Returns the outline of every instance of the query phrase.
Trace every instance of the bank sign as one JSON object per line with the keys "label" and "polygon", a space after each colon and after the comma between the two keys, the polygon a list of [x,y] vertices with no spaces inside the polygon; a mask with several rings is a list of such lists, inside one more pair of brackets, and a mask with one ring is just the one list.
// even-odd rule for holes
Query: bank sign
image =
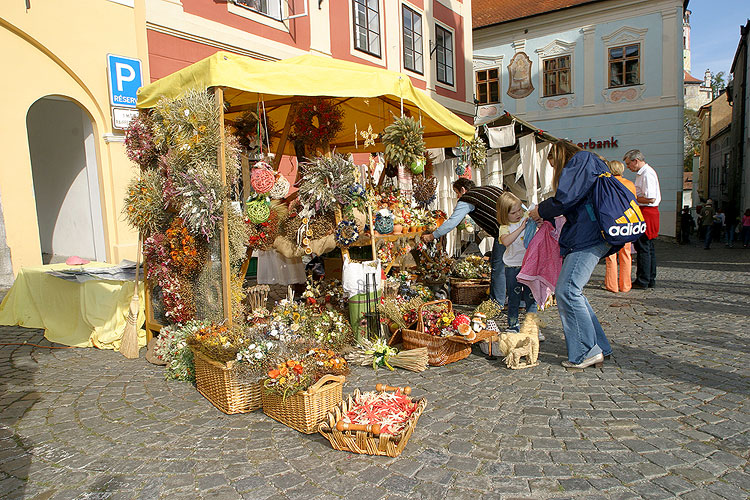
{"label": "bank sign", "polygon": [[137,99],[137,91],[143,84],[142,79],[141,64],[141,60],[111,54],[107,54],[107,62],[110,97],[110,104],[114,107],[122,107],[135,108]]}

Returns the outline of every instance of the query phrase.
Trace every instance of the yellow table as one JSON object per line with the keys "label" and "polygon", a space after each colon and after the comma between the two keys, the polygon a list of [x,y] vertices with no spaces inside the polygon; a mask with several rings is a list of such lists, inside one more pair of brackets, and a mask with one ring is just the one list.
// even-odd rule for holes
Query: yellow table
{"label": "yellow table", "polygon": [[[62,264],[54,264],[37,267],[29,267],[21,269],[12,287],[0,305],[0,325],[18,325],[23,327],[45,329],[45,337],[51,342],[78,347],[96,347],[102,349],[119,349],[128,314],[128,309],[134,290],[134,281],[91,280],[80,283],[51,276],[47,272],[82,267]],[[145,320],[142,282],[139,286],[140,306],[137,323],[139,330],[139,345],[146,345],[145,331],[140,329]],[[111,264],[92,262],[83,267],[107,267]]]}

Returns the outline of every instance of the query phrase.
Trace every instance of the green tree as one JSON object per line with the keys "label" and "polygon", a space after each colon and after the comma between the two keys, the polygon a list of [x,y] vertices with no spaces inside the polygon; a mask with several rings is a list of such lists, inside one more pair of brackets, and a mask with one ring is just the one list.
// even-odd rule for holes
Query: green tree
{"label": "green tree", "polygon": [[713,75],[711,80],[712,94],[713,98],[715,98],[725,89],[727,84],[724,78],[725,72],[721,71]]}
{"label": "green tree", "polygon": [[684,171],[692,171],[692,164],[694,155],[700,153],[702,127],[697,111],[685,108],[684,113]]}

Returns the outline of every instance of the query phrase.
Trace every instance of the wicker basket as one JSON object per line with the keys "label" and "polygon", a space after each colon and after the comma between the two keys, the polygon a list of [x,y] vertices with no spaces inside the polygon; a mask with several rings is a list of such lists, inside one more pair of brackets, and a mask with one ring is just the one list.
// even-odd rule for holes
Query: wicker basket
{"label": "wicker basket", "polygon": [[477,305],[486,300],[490,281],[486,279],[470,279],[470,280],[455,278],[450,278],[451,285],[450,296],[452,302],[457,304],[466,305]]}
{"label": "wicker basket", "polygon": [[470,355],[472,349],[470,344],[466,344],[454,341],[448,337],[440,337],[424,333],[424,326],[422,316],[422,310],[424,306],[447,302],[452,310],[452,305],[450,300],[439,300],[422,304],[418,311],[417,330],[406,329],[402,329],[403,349],[406,350],[424,347],[428,348],[428,363],[432,366],[441,366],[464,359]]}
{"label": "wicker basket", "polygon": [[197,390],[216,407],[223,412],[228,414],[247,413],[261,408],[262,406],[260,382],[251,384],[240,382],[233,368],[234,362],[220,363],[208,358],[199,351],[193,350]]}
{"label": "wicker basket", "polygon": [[307,434],[317,432],[319,423],[323,421],[328,413],[336,406],[342,402],[343,384],[345,380],[344,376],[325,375],[305,391],[300,392],[285,399],[281,396],[263,390],[262,397],[263,412],[270,417],[300,432]]}
{"label": "wicker basket", "polygon": [[354,400],[359,394],[359,389],[356,389],[354,394],[349,397],[329,413],[325,421],[320,424],[319,431],[331,444],[334,449],[362,454],[397,457],[401,454],[416,426],[418,420],[426,405],[426,399],[416,400],[417,408],[408,420],[405,428],[399,434],[380,434],[376,436],[369,432],[363,431],[338,431],[335,425],[349,410],[354,404]]}

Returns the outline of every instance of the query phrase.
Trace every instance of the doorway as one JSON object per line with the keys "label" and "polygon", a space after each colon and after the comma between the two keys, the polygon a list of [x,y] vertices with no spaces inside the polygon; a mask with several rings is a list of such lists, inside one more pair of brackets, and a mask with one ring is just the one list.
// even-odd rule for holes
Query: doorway
{"label": "doorway", "polygon": [[69,256],[77,256],[92,260],[106,261],[106,256],[98,176],[98,170],[95,139],[91,119],[74,101],[60,97],[45,97],[35,102],[29,109],[26,120],[42,259],[44,264],[62,262]]}

